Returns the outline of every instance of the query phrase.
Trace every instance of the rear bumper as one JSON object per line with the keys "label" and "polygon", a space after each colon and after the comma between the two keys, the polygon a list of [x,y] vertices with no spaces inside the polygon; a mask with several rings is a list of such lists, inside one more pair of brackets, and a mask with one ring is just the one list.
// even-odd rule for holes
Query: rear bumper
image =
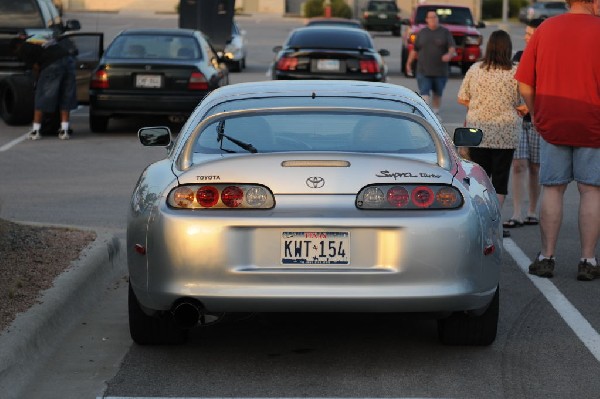
{"label": "rear bumper", "polygon": [[92,92],[90,94],[90,106],[94,114],[103,116],[120,115],[150,114],[155,115],[171,115],[176,114],[189,115],[195,108],[198,104],[209,92],[198,92],[191,95],[143,95],[121,94],[99,94]]}

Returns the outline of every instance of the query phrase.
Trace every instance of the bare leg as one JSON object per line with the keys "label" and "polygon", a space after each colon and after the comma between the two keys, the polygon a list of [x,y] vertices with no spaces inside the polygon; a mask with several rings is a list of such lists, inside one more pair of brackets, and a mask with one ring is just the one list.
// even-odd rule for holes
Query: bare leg
{"label": "bare leg", "polygon": [[541,189],[539,182],[539,174],[540,164],[536,163],[528,162],[529,174],[528,186],[529,190],[529,204],[527,216],[537,216],[537,207]]}
{"label": "bare leg", "polygon": [[33,124],[34,123],[40,123],[42,122],[43,112],[40,110],[34,110]]}
{"label": "bare leg", "polygon": [[441,104],[441,96],[434,94],[433,93],[432,99],[432,103],[431,105],[434,110],[438,110],[439,111]]}
{"label": "bare leg", "polygon": [[554,255],[558,236],[562,221],[563,211],[563,199],[564,193],[567,187],[567,183],[563,185],[553,185],[551,186],[545,185],[543,189],[542,196],[540,216],[540,226],[542,245],[542,254],[546,257],[550,257]]}
{"label": "bare leg", "polygon": [[69,122],[70,111],[66,111],[62,110],[60,112],[61,122]]}
{"label": "bare leg", "polygon": [[511,184],[512,188],[513,206],[513,210],[512,219],[522,221],[522,211],[523,193],[524,187],[525,173],[527,169],[527,161],[524,159],[514,159],[512,165],[512,180]]}
{"label": "bare leg", "polygon": [[580,194],[579,221],[579,225],[581,244],[582,258],[594,258],[596,246],[600,236],[600,186],[593,186],[581,183],[577,183]]}

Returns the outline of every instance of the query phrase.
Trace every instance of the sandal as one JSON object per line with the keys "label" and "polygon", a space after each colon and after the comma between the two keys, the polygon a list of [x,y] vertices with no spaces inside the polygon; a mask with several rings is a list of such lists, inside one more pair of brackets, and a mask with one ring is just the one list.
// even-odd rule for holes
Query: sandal
{"label": "sandal", "polygon": [[539,223],[539,219],[535,216],[527,216],[524,221],[524,224],[527,225],[538,225]]}
{"label": "sandal", "polygon": [[507,228],[511,228],[522,227],[524,224],[524,222],[514,219],[513,220],[512,218],[507,221],[503,223],[503,227]]}

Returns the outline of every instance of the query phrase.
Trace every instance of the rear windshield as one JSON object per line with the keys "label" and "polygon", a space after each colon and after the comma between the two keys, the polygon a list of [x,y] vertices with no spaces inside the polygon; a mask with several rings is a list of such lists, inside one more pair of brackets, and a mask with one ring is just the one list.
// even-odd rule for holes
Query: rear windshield
{"label": "rear windshield", "polygon": [[294,113],[248,116],[226,119],[207,126],[201,133],[195,145],[194,153],[229,153],[309,151],[337,151],[371,153],[435,153],[435,147],[432,139],[426,128],[419,123],[405,117],[348,113],[326,112],[300,112]]}
{"label": "rear windshield", "polygon": [[372,49],[373,45],[368,35],[364,32],[359,30],[341,29],[331,28],[333,29],[309,28],[294,32],[288,42],[288,47],[309,48],[353,49]]}
{"label": "rear windshield", "polygon": [[36,1],[32,0],[0,0],[0,27],[5,28],[45,28],[45,25],[38,7]]}
{"label": "rear windshield", "polygon": [[441,24],[459,25],[470,26],[474,26],[474,24],[471,12],[468,8],[460,7],[437,7],[433,6],[429,7],[425,6],[420,6],[417,11],[416,18],[416,24],[424,24],[426,15],[431,10],[435,11]]}
{"label": "rear windshield", "polygon": [[368,11],[387,12],[395,12],[398,10],[396,5],[394,2],[388,1],[371,1],[368,5]]}
{"label": "rear windshield", "polygon": [[111,44],[106,53],[106,57],[113,58],[146,59],[201,59],[201,53],[195,39],[191,37],[172,35],[123,35],[117,37]]}

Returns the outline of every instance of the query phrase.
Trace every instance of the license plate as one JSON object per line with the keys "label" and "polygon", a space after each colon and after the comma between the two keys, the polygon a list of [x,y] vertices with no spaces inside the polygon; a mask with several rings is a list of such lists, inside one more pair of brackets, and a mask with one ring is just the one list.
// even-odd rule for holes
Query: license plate
{"label": "license plate", "polygon": [[141,88],[158,88],[162,87],[162,75],[151,75],[137,74],[136,77],[136,87]]}
{"label": "license plate", "polygon": [[379,14],[379,18],[382,19],[387,19],[387,15],[385,14]]}
{"label": "license plate", "polygon": [[350,236],[349,232],[282,232],[281,239],[281,264],[331,265],[350,265]]}
{"label": "license plate", "polygon": [[317,69],[321,71],[339,71],[340,67],[340,63],[339,60],[326,59],[324,60],[318,60],[317,63]]}

